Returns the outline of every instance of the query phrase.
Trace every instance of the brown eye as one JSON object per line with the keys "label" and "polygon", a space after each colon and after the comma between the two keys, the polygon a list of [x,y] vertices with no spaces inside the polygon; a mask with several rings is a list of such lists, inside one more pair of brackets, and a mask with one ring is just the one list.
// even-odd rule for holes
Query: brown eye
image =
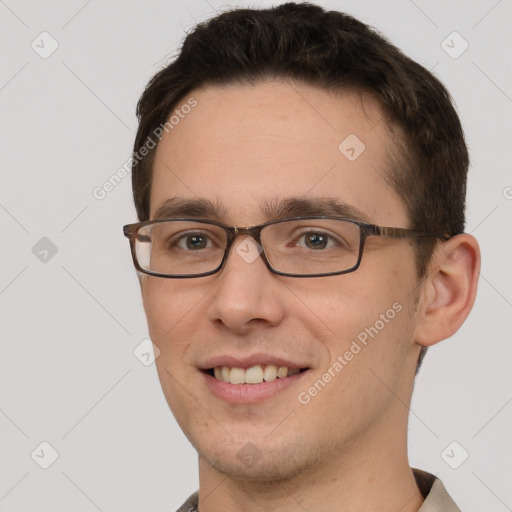
{"label": "brown eye", "polygon": [[208,237],[203,234],[190,234],[181,238],[176,244],[179,248],[192,251],[208,248],[212,245]]}
{"label": "brown eye", "polygon": [[306,246],[311,249],[323,249],[327,247],[329,241],[329,237],[322,233],[308,233],[304,235],[304,241]]}

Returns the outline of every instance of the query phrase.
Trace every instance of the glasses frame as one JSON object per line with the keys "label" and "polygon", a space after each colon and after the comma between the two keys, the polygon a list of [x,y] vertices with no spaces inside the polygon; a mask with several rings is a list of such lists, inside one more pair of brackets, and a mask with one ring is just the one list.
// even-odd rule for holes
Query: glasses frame
{"label": "glasses frame", "polygon": [[[213,220],[192,218],[173,218],[144,221],[123,226],[124,235],[129,239],[133,262],[136,269],[145,274],[157,277],[178,279],[187,278],[206,277],[217,273],[223,268],[235,240],[239,235],[247,235],[254,239],[263,250],[260,255],[271,273],[282,276],[304,278],[342,275],[356,271],[360,266],[366,240],[369,236],[377,236],[396,239],[432,237],[445,241],[451,238],[442,235],[414,230],[405,228],[387,227],[371,224],[349,218],[333,216],[316,216],[299,216],[276,219],[261,224],[248,227],[240,227],[227,225]],[[261,232],[265,227],[288,221],[303,220],[315,220],[337,220],[350,222],[358,226],[360,230],[360,239],[358,259],[355,265],[348,269],[335,272],[312,274],[295,274],[282,272],[274,268],[269,262],[260,238]],[[139,265],[135,249],[136,236],[139,229],[147,225],[168,222],[170,221],[187,221],[212,225],[223,228],[227,235],[226,245],[223,257],[219,265],[213,270],[197,274],[164,274],[145,269]]]}

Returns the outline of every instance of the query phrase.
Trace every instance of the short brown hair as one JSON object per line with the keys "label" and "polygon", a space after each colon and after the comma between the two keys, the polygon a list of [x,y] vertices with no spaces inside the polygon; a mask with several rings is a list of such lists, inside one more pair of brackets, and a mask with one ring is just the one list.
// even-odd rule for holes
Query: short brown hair
{"label": "short brown hair", "polygon": [[[350,16],[336,11],[327,11],[319,6],[307,3],[287,3],[268,9],[233,9],[199,24],[187,35],[177,57],[151,79],[137,105],[139,124],[134,146],[136,156],[154,129],[165,124],[172,111],[183,98],[197,88],[275,79],[288,79],[331,91],[350,89],[370,93],[378,100],[385,114],[388,129],[394,141],[387,178],[407,206],[412,229],[450,236],[460,234],[464,230],[466,183],[469,160],[462,127],[447,90],[429,71],[408,57],[375,30]],[[154,149],[145,158],[132,160],[132,183],[135,204],[139,220],[149,220],[150,190]],[[418,276],[425,277],[435,243],[433,237],[415,241]]]}

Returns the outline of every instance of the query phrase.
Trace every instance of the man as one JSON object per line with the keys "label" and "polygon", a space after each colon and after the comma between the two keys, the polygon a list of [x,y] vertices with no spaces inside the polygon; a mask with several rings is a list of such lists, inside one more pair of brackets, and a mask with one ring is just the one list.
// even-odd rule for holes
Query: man
{"label": "man", "polygon": [[164,395],[181,428],[198,452],[200,489],[179,510],[208,512],[244,510],[387,511],[458,511],[440,481],[430,474],[410,468],[407,456],[407,420],[415,374],[428,347],[452,335],[462,325],[474,302],[480,258],[477,240],[463,232],[468,156],[461,126],[448,94],[439,81],[370,28],[347,15],[309,4],[287,4],[264,10],[232,10],[196,27],[186,38],[178,58],[152,79],[138,104],[139,127],[134,147],[133,188],[139,223],[125,226],[139,278],[151,339],[160,352],[156,364]]}

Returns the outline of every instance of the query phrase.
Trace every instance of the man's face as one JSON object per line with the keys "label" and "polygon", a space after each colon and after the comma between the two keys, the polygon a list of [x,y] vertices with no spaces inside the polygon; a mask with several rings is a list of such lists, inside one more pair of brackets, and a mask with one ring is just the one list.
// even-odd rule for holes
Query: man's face
{"label": "man's face", "polygon": [[[323,467],[372,452],[404,435],[415,364],[420,347],[414,343],[416,269],[410,241],[369,237],[360,267],[356,272],[332,277],[300,278],[277,276],[269,271],[260,257],[249,263],[236,249],[245,237],[237,239],[223,270],[214,276],[186,279],[168,279],[144,276],[141,290],[151,338],[161,352],[156,364],[163,391],[178,422],[207,465],[235,476],[267,480],[291,475],[322,463]],[[152,218],[167,200],[206,200],[222,207],[212,219],[236,226],[251,226],[272,219],[272,207],[286,201],[335,199],[379,226],[409,227],[405,205],[384,178],[389,169],[388,151],[391,144],[378,105],[370,98],[351,93],[335,96],[310,86],[274,82],[193,91],[199,105],[160,141],[155,159],[150,205]],[[213,368],[225,366],[224,375],[229,377],[231,367],[247,368],[259,365],[272,377],[273,365],[303,370],[294,375],[257,384],[234,384],[216,379]],[[194,211],[174,211],[176,217],[191,215]]]}

